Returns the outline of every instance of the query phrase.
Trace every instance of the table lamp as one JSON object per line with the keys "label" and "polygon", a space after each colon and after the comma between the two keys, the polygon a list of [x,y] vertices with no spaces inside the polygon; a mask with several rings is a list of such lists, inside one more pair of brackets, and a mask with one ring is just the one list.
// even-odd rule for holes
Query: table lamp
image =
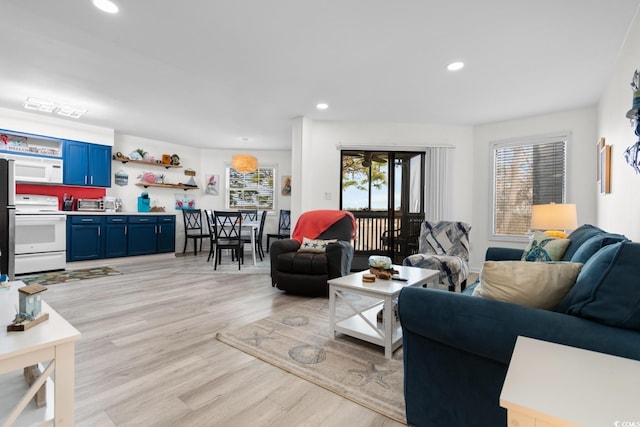
{"label": "table lamp", "polygon": [[550,204],[532,205],[531,224],[530,228],[533,230],[544,230],[546,234],[552,237],[565,238],[569,235],[564,231],[569,230],[574,230],[577,226],[577,213],[575,204],[563,204],[550,203]]}

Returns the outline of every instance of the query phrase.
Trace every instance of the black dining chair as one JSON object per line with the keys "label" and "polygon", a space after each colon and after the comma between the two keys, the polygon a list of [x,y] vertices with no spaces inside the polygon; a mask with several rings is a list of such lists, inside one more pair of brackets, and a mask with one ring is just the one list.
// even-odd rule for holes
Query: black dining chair
{"label": "black dining chair", "polygon": [[243,261],[244,243],[241,235],[242,217],[240,212],[218,211],[214,211],[214,225],[216,233],[215,246],[214,269],[217,269],[217,265],[221,260],[222,250],[229,249],[232,251],[232,260],[237,257],[239,271]]}
{"label": "black dining chair", "polygon": [[242,217],[243,222],[257,222],[258,220],[258,210],[256,209],[239,209],[238,212],[240,212]]}
{"label": "black dining chair", "polygon": [[216,226],[215,221],[213,210],[205,209],[207,210],[203,210],[204,215],[206,219],[207,229],[209,233],[210,243],[209,256],[208,254],[207,262],[209,262],[215,253],[216,230]]}
{"label": "black dining chair", "polygon": [[194,243],[194,255],[197,255],[198,249],[197,242],[199,239],[200,245],[200,250],[202,250],[202,240],[211,236],[205,232],[203,228],[202,217],[202,211],[199,209],[182,209],[185,234],[185,242],[183,252],[184,254],[186,251],[188,242],[191,238]]}
{"label": "black dining chair", "polygon": [[267,252],[269,252],[270,242],[270,238],[282,239],[286,239],[290,237],[290,222],[291,224],[290,215],[291,210],[279,210],[279,217],[278,232],[274,234],[275,233],[267,233]]}
{"label": "black dining chair", "polygon": [[265,255],[262,243],[263,239],[263,235],[265,220],[266,222],[267,211],[263,209],[260,219],[260,224],[257,230],[256,229],[255,248],[256,252],[259,256],[261,261],[263,261]]}

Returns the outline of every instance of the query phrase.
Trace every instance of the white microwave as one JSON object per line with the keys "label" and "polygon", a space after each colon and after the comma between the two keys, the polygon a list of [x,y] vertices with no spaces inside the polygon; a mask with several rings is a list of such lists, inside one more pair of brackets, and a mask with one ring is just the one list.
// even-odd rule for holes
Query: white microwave
{"label": "white microwave", "polygon": [[16,182],[35,183],[63,183],[63,163],[62,159],[45,158],[6,154],[2,157],[14,160],[14,174]]}

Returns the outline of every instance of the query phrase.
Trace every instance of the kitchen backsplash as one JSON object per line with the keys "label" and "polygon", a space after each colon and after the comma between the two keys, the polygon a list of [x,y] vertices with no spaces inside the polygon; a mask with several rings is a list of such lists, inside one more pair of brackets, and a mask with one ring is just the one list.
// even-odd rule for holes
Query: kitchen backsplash
{"label": "kitchen backsplash", "polygon": [[37,194],[42,195],[55,196],[58,198],[59,210],[62,210],[62,201],[65,194],[69,197],[73,196],[74,200],[81,198],[103,198],[106,194],[106,188],[94,188],[74,186],[58,186],[29,184],[24,184],[16,183],[16,194]]}

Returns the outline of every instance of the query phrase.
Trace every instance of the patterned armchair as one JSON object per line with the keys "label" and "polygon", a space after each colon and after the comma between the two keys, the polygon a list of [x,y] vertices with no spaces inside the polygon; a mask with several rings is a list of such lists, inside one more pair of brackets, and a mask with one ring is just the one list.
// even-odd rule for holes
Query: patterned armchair
{"label": "patterned armchair", "polygon": [[463,291],[466,286],[466,282],[469,272],[468,262],[469,258],[469,237],[470,225],[462,222],[443,221],[437,222],[424,221],[421,226],[418,253],[407,257],[403,260],[403,265],[429,269],[440,270],[439,283],[448,287],[449,291]]}

